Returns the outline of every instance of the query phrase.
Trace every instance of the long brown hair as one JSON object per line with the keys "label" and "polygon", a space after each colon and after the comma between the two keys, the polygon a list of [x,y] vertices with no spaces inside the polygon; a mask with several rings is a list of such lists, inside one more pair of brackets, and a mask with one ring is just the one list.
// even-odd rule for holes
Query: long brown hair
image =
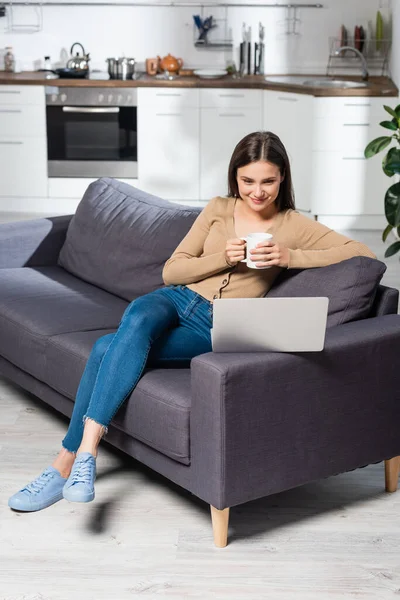
{"label": "long brown hair", "polygon": [[260,131],[251,133],[244,137],[236,146],[231,158],[228,170],[228,197],[239,197],[239,191],[237,181],[237,169],[254,162],[262,160],[272,163],[278,167],[281,174],[284,178],[281,184],[277,200],[278,211],[289,209],[295,209],[294,194],[292,183],[291,171],[289,159],[285,148],[279,137],[274,133],[267,131]]}

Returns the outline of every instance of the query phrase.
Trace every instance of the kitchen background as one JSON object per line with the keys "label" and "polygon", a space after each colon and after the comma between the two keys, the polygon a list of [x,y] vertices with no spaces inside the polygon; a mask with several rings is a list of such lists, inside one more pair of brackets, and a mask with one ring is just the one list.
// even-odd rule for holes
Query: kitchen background
{"label": "kitchen background", "polygon": [[[344,23],[351,33],[356,25],[361,25],[369,32],[374,27],[376,11],[380,10],[385,20],[386,35],[390,36],[392,27],[390,14],[394,16],[392,74],[395,82],[400,83],[400,0],[323,0],[323,9],[298,9],[295,16],[300,20],[295,23],[285,20],[295,14],[283,8],[243,7],[200,7],[193,1],[193,7],[142,7],[109,5],[105,6],[48,6],[44,5],[40,8],[29,6],[12,6],[14,26],[25,25],[28,29],[15,32],[6,30],[10,23],[6,17],[0,18],[0,47],[12,46],[18,70],[31,70],[43,67],[44,55],[49,55],[53,66],[65,66],[72,42],[80,41],[91,55],[90,69],[106,70],[105,58],[124,55],[136,58],[139,70],[143,70],[146,57],[163,56],[169,53],[181,57],[186,67],[224,67],[228,61],[234,60],[238,67],[238,51],[244,20],[252,29],[252,41],[258,41],[258,22],[262,22],[265,28],[265,73],[325,73],[329,50],[329,37],[339,35],[340,27]],[[210,39],[224,38],[226,33],[233,40],[233,48],[226,50],[197,49],[194,45],[195,35],[193,21],[193,14],[213,15],[220,26],[211,32]],[[294,25],[299,35],[287,35]],[[32,31],[35,26],[41,27],[40,31]],[[251,4],[262,4],[256,0]]]}

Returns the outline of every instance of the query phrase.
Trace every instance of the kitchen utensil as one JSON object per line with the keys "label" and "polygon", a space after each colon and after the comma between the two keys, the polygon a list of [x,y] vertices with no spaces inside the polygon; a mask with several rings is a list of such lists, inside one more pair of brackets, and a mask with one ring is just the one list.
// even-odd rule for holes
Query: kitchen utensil
{"label": "kitchen utensil", "polygon": [[[239,71],[241,76],[251,74],[251,51],[250,42],[245,41],[240,43],[240,52]],[[246,40],[248,35],[246,31]]]}
{"label": "kitchen utensil", "polygon": [[116,79],[123,80],[132,79],[135,71],[135,58],[121,57],[119,58],[107,58],[106,61],[108,65],[108,72],[111,79]]}
{"label": "kitchen utensil", "polygon": [[222,77],[227,75],[227,73],[226,69],[198,69],[193,72],[197,77],[204,79],[214,79]]}
{"label": "kitchen utensil", "polygon": [[207,40],[207,35],[209,30],[214,28],[218,26],[213,22],[213,17],[212,15],[202,20],[199,15],[193,15],[194,22],[199,30],[200,34],[198,39],[196,43],[202,42],[205,44]]}
{"label": "kitchen utensil", "polygon": [[170,54],[169,54],[163,58],[157,57],[158,58],[160,70],[167,71],[171,73],[177,73],[183,65],[183,60],[180,58],[176,58]]}
{"label": "kitchen utensil", "polygon": [[256,75],[260,74],[264,74],[264,43],[260,42],[258,43],[254,43],[254,66],[253,73]]}
{"label": "kitchen utensil", "polygon": [[15,59],[14,55],[12,51],[12,47],[8,46],[7,48],[6,46],[6,52],[4,56],[4,70],[7,72],[14,72],[15,68]]}
{"label": "kitchen utensil", "polygon": [[354,47],[358,50],[360,51],[361,40],[360,37],[360,28],[359,26],[355,26],[354,35]]}
{"label": "kitchen utensil", "polygon": [[204,30],[203,29],[203,23],[201,18],[200,15],[193,15],[193,17],[195,24],[200,31]]}
{"label": "kitchen utensil", "polygon": [[134,73],[135,69],[135,58],[128,58],[124,57],[118,60],[118,79],[124,80],[131,79]]}
{"label": "kitchen utensil", "polygon": [[61,78],[69,78],[74,79],[81,78],[85,78],[87,77],[89,72],[88,70],[67,68],[58,68],[53,71]]}
{"label": "kitchen utensil", "polygon": [[194,74],[194,70],[192,69],[180,69],[179,74],[181,76],[185,77],[193,76]]}
{"label": "kitchen utensil", "polygon": [[257,62],[257,74],[264,74],[264,64],[265,46],[264,41],[263,43],[265,33],[265,29],[261,22],[259,22],[259,41],[257,51],[258,51]]}
{"label": "kitchen utensil", "polygon": [[158,59],[156,58],[150,58],[146,59],[146,71],[148,75],[156,75],[158,70]]}
{"label": "kitchen utensil", "polygon": [[363,52],[366,36],[365,30],[364,30],[363,26],[360,26],[360,52]]}
{"label": "kitchen utensil", "polygon": [[260,43],[262,43],[264,39],[265,31],[265,29],[261,22],[259,22],[259,39]]}
{"label": "kitchen utensil", "polygon": [[[74,43],[71,47],[70,53],[72,57],[68,61],[66,67],[70,69],[85,71],[88,71],[89,67],[88,63],[90,59],[89,57],[89,53],[86,54],[83,46],[79,43]],[[82,50],[82,54],[81,56],[78,51],[74,57],[73,52],[75,46],[80,46]]]}
{"label": "kitchen utensil", "polygon": [[346,46],[348,43],[348,36],[346,27],[343,25],[341,26],[340,41],[340,46]]}
{"label": "kitchen utensil", "polygon": [[377,11],[376,20],[376,50],[378,51],[380,50],[382,46],[383,32],[383,19],[382,15],[380,11]]}

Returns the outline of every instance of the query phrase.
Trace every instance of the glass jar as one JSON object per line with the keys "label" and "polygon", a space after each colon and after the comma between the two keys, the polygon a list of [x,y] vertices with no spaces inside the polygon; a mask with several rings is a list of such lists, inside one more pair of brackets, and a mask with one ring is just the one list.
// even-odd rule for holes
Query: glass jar
{"label": "glass jar", "polygon": [[14,72],[15,68],[15,60],[14,55],[12,51],[12,47],[6,47],[6,52],[4,56],[4,68],[6,72]]}

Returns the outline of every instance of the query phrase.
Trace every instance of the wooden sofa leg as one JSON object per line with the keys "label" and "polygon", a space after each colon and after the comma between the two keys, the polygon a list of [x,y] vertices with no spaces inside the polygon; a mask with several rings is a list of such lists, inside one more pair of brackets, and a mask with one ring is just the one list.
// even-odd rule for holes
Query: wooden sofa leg
{"label": "wooden sofa leg", "polygon": [[385,488],[386,492],[393,492],[397,491],[398,486],[398,482],[400,467],[400,456],[396,456],[389,460],[385,460]]}
{"label": "wooden sofa leg", "polygon": [[216,547],[222,548],[227,546],[227,541],[229,518],[229,508],[227,508],[220,510],[210,505],[213,531],[214,541]]}

